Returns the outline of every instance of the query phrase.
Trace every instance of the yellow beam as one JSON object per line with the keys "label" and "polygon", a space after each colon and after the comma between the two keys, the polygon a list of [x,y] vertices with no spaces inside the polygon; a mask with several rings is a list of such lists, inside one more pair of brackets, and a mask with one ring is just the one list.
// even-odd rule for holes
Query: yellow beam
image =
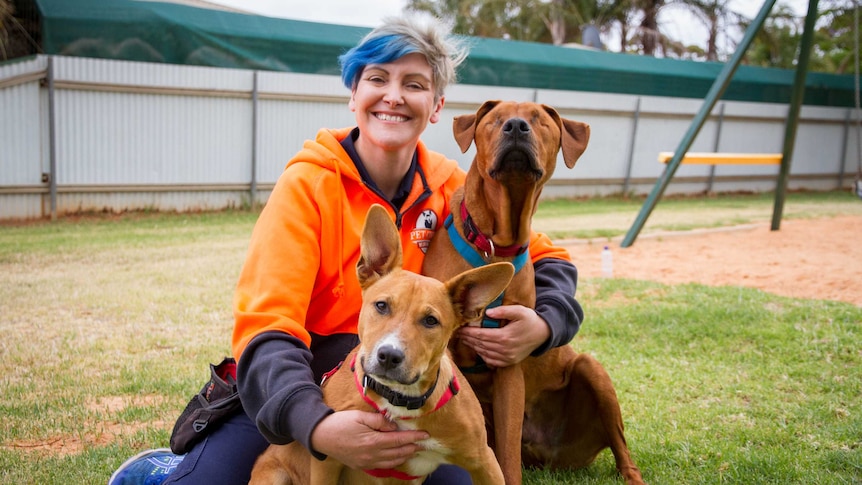
{"label": "yellow beam", "polygon": [[[707,165],[730,164],[736,164],[740,165],[745,164],[780,165],[782,160],[782,153],[720,153],[698,152],[688,152],[680,163],[687,164],[702,164]],[[674,152],[659,152],[658,161],[662,163],[667,163],[673,156]]]}

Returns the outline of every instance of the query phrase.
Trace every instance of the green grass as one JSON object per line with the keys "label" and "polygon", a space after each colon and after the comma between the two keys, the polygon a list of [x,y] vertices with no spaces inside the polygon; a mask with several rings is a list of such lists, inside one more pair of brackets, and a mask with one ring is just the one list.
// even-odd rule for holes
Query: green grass
{"label": "green grass", "polygon": [[[0,227],[0,424],[0,484],[103,483],[120,462],[143,449],[166,446],[174,420],[207,377],[207,363],[217,362],[229,352],[232,294],[256,213],[234,212],[180,215],[134,214],[119,217],[98,215]],[[742,287],[670,286],[644,281],[599,278],[581,280],[578,295],[588,318],[572,345],[599,358],[612,376],[621,402],[629,447],[648,484],[859,484],[862,476],[862,308],[843,303],[785,298]],[[767,195],[662,200],[653,215],[708,224],[768,223],[772,199]],[[642,200],[605,198],[542,203],[539,222],[573,220],[569,225],[552,222],[560,233],[603,230],[624,233],[628,226],[617,221],[634,218]],[[610,452],[605,450],[591,467],[572,472],[527,471],[526,484],[620,484]],[[817,217],[860,212],[860,201],[843,194],[790,194],[785,217]]]}

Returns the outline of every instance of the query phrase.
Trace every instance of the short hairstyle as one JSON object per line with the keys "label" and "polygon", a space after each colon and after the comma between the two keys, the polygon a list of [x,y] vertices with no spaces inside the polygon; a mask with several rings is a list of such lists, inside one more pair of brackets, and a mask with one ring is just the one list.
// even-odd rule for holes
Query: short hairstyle
{"label": "short hairstyle", "polygon": [[437,19],[432,17],[425,21],[415,16],[409,17],[388,17],[383,19],[383,25],[374,29],[362,39],[358,45],[339,57],[342,71],[342,80],[347,89],[354,89],[365,67],[370,64],[382,64],[392,62],[408,54],[419,53],[424,55],[432,70],[435,99],[441,98],[447,86],[456,80],[456,69],[467,56],[467,48],[463,41],[456,39],[451,35],[449,27]]}

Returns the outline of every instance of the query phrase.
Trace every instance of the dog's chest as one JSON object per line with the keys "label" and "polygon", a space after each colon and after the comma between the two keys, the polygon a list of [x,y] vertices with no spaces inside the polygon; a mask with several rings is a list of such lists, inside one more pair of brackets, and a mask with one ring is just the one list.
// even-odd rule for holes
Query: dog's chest
{"label": "dog's chest", "polygon": [[[404,469],[408,474],[416,476],[425,476],[431,473],[435,470],[442,464],[450,463],[447,458],[451,453],[451,450],[435,438],[429,438],[429,439],[418,442],[424,449],[418,453],[404,464]],[[414,422],[404,420],[398,422],[399,429],[406,430],[415,430],[417,427]]]}

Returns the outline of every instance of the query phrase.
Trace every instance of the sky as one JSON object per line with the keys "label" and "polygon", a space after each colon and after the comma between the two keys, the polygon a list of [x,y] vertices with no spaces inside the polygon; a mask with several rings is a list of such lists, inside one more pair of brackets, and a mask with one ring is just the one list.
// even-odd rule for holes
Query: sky
{"label": "sky", "polygon": [[[266,16],[335,24],[371,27],[378,26],[383,17],[400,15],[407,0],[374,0],[368,1],[342,0],[208,0],[207,1],[240,9]],[[673,7],[667,9],[660,18],[663,27],[669,36],[685,43],[706,46],[706,30],[699,22],[682,8]],[[731,0],[730,8],[751,18],[755,16],[763,5],[763,1],[751,0]],[[785,4],[801,15],[807,11],[808,0],[777,0],[776,5]],[[618,50],[618,40],[602,38],[609,50]],[[720,49],[727,51],[733,47],[725,49],[720,44]]]}

